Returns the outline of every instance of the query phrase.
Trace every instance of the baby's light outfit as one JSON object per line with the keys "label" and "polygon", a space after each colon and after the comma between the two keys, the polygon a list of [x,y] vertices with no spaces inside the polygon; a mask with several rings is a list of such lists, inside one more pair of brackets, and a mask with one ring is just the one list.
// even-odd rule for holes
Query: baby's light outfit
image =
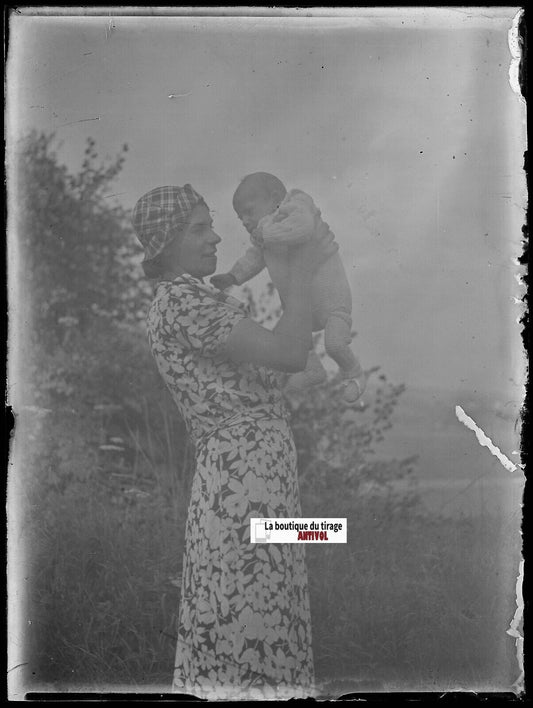
{"label": "baby's light outfit", "polygon": [[[279,294],[283,306],[288,289],[288,247],[304,242],[310,238],[322,221],[319,210],[310,196],[300,190],[294,189],[289,191],[277,210],[261,219],[251,238],[252,244],[245,253],[233,266],[230,271],[239,286],[250,279],[267,267],[271,279]],[[312,282],[312,297],[313,331],[325,331],[325,350],[338,365],[345,379],[353,379],[363,376],[362,367],[350,349],[352,321],[351,317],[352,299],[350,288],[339,254],[335,253],[317,269]],[[319,357],[311,350],[305,370],[290,377],[288,389],[299,388],[322,381],[326,375]]]}

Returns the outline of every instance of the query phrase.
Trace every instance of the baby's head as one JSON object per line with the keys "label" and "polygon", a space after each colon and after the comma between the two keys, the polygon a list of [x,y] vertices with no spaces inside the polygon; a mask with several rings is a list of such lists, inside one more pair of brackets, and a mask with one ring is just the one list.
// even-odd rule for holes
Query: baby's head
{"label": "baby's head", "polygon": [[257,172],[244,177],[233,196],[233,206],[239,218],[249,233],[253,231],[263,217],[275,211],[287,194],[286,188],[280,180],[272,174],[261,172]]}

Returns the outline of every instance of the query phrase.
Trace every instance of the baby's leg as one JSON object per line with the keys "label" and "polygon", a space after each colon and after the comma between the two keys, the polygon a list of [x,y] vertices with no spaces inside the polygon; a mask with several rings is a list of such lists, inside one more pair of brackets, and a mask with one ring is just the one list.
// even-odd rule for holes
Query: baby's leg
{"label": "baby's leg", "polygon": [[326,372],[314,350],[310,350],[305,369],[301,372],[297,372],[289,377],[285,390],[290,393],[304,390],[308,387],[316,385],[323,382],[326,378]]}
{"label": "baby's leg", "polygon": [[351,338],[351,316],[347,312],[338,310],[330,314],[326,322],[325,331],[325,349],[329,356],[338,364],[344,378],[359,375],[362,369],[360,364],[350,348]]}
{"label": "baby's leg", "polygon": [[358,399],[366,387],[366,378],[361,365],[351,350],[350,346],[351,340],[351,315],[347,312],[339,310],[330,314],[326,322],[325,333],[325,349],[329,356],[338,364],[343,378],[347,380],[344,393],[345,399],[352,402]]}

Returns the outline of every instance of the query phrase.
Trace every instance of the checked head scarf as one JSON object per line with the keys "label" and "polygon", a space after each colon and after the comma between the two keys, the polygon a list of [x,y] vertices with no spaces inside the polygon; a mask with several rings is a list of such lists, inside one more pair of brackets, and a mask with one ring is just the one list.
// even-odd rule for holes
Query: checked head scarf
{"label": "checked head scarf", "polygon": [[174,186],[166,186],[155,188],[141,197],[137,202],[132,213],[132,223],[138,238],[145,250],[144,262],[155,258],[175,236],[175,230],[186,225],[195,206],[200,203],[205,203],[202,196],[195,191],[189,183],[182,187]]}

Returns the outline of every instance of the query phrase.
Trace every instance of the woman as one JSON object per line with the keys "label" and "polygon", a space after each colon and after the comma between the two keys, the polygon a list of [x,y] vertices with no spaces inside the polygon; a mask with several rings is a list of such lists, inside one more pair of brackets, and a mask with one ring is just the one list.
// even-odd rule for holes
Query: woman
{"label": "woman", "polygon": [[187,520],[177,647],[173,688],[179,692],[212,699],[304,696],[311,693],[314,680],[308,590],[303,545],[250,543],[250,517],[276,518],[301,517],[295,447],[280,389],[286,374],[304,369],[312,337],[310,282],[317,267],[338,250],[326,226],[310,243],[290,249],[290,287],[282,316],[272,332],[250,320],[245,305],[203,282],[216,268],[216,248],[221,239],[215,232],[207,204],[189,184],[182,187],[160,187],[143,196],[134,207],[133,224],[145,251],[144,271],[159,281],[148,317],[149,342],[158,367],[184,419],[196,449],[196,465]]}

